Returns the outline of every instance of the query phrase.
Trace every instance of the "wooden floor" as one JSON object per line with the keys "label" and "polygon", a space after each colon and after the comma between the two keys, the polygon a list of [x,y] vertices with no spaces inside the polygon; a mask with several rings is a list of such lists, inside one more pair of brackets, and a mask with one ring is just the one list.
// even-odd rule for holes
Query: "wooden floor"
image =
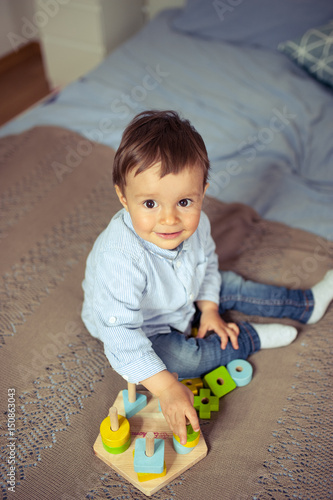
{"label": "wooden floor", "polygon": [[22,50],[0,59],[0,94],[1,98],[0,115],[0,126],[28,108],[51,92],[45,76],[39,45],[33,42],[29,47],[24,47]]}

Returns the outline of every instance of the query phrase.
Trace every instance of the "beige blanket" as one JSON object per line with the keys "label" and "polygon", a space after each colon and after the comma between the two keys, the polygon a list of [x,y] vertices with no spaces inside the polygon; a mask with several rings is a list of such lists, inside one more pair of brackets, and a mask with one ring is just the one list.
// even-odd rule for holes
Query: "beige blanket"
{"label": "beige blanket", "polygon": [[[11,136],[0,141],[1,173],[0,179],[1,205],[0,263],[1,271],[1,338],[0,361],[1,385],[1,498],[19,500],[144,499],[144,495],[94,456],[92,448],[102,421],[124,382],[109,366],[100,343],[89,335],[80,320],[85,259],[95,239],[119,207],[111,182],[113,151],[105,146],[93,144],[72,132],[55,127],[38,127],[17,136]],[[250,385],[235,390],[220,400],[220,410],[208,421],[202,421],[202,429],[209,448],[206,458],[158,492],[153,498],[186,500],[305,499],[326,500],[332,497],[332,388],[330,384],[333,307],[316,326],[305,327],[295,323],[300,332],[296,341],[289,347],[258,352],[249,359],[255,370]],[[225,205],[207,197],[205,205],[217,244],[221,267],[235,270],[245,276],[263,282],[284,284],[291,287],[308,287],[318,281],[333,264],[333,244],[324,239],[283,225],[262,220],[252,209],[240,204]],[[234,319],[240,318],[241,314],[229,313]]]}

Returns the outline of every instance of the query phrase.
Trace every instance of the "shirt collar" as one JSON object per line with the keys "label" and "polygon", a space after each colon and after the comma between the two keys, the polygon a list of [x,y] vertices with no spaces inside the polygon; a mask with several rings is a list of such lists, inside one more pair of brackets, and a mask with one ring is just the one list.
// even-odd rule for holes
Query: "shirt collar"
{"label": "shirt collar", "polygon": [[175,260],[179,256],[181,252],[189,249],[190,243],[190,238],[181,243],[177,248],[173,250],[163,249],[152,243],[145,240],[138,236],[134,229],[130,215],[124,208],[123,211],[123,218],[124,222],[129,229],[134,233],[140,242],[142,246],[144,246],[149,252],[157,255],[160,257],[165,258],[169,260]]}

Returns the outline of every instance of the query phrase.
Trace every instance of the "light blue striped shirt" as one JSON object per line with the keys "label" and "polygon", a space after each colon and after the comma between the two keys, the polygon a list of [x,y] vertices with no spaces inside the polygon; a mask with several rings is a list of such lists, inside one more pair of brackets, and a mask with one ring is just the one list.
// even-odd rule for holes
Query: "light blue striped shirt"
{"label": "light blue striped shirt", "polygon": [[82,318],[90,333],[101,340],[104,344],[105,353],[112,367],[129,382],[137,383],[165,369],[164,363],[154,352],[149,337],[159,333],[169,333],[172,328],[183,332],[187,332],[195,311],[194,301],[199,300],[208,300],[218,303],[221,280],[218,270],[218,260],[215,250],[215,244],[210,233],[210,224],[207,216],[202,211],[198,228],[193,235],[174,250],[165,250],[139,237],[134,230],[129,213],[123,208],[113,218],[106,229],[99,235],[87,260],[85,278],[83,282],[84,298]]}

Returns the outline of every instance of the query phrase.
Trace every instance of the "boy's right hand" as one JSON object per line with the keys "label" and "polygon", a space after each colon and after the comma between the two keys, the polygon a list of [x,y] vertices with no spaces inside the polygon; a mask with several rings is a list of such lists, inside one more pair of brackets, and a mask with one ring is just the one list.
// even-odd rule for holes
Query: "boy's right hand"
{"label": "boy's right hand", "polygon": [[200,429],[197,413],[193,406],[194,397],[190,389],[180,382],[168,371],[165,370],[141,382],[142,384],[159,399],[162,411],[169,426],[173,433],[179,436],[181,444],[186,444],[187,436],[186,424],[189,421],[192,426],[194,431],[199,431]]}

